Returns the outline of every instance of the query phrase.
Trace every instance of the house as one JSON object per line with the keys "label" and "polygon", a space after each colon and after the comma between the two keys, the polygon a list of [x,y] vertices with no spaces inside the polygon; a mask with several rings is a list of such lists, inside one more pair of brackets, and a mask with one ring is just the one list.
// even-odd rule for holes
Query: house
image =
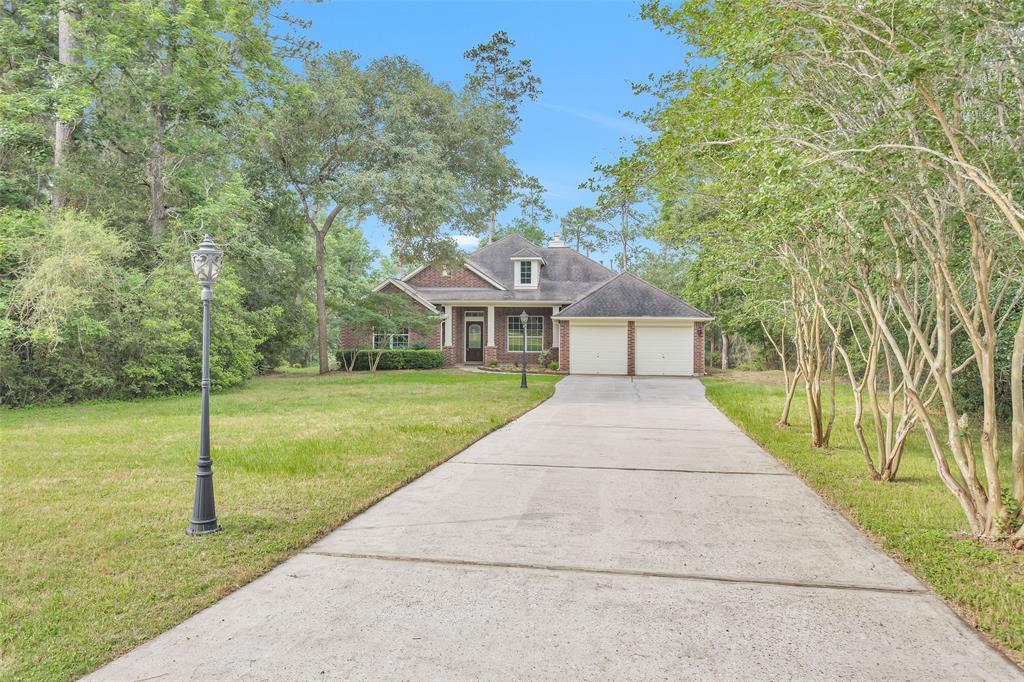
{"label": "house", "polygon": [[404,347],[416,340],[445,351],[445,365],[520,361],[524,347],[520,315],[524,310],[529,314],[525,340],[528,361],[535,364],[542,351],[551,349],[558,358],[560,368],[575,374],[643,375],[701,375],[704,371],[704,323],[714,318],[628,272],[618,273],[566,246],[557,236],[545,248],[537,246],[515,234],[477,249],[460,264],[449,268],[425,265],[398,279],[387,279],[376,290],[408,296],[443,320],[427,338],[408,333],[362,339],[343,331],[342,341],[349,347]]}

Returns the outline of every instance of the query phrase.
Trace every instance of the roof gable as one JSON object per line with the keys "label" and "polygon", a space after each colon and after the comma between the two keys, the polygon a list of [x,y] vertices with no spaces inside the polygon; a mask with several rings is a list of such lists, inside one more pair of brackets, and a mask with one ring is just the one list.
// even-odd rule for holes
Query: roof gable
{"label": "roof gable", "polygon": [[597,288],[573,304],[559,312],[555,317],[608,317],[639,318],[643,317],[664,318],[714,319],[710,315],[692,306],[683,300],[674,296],[628,272],[623,272]]}
{"label": "roof gable", "polygon": [[476,288],[493,290],[497,288],[493,283],[488,281],[470,267],[463,265],[455,265],[443,270],[434,265],[426,265],[405,276],[403,281],[415,288],[444,287]]}

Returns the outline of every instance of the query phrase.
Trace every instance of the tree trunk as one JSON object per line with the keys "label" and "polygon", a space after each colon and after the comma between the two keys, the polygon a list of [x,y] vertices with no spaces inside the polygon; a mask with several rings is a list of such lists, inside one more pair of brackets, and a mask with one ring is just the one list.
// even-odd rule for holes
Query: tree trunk
{"label": "tree trunk", "polygon": [[622,271],[628,271],[628,242],[627,219],[627,205],[625,204],[621,205],[620,217],[620,232],[622,240]]}
{"label": "tree trunk", "polygon": [[1024,314],[1022,314],[1014,339],[1011,361],[1011,407],[1012,411],[1011,426],[1011,450],[1012,488],[1013,494],[1018,503],[1019,514],[1024,514]]}
{"label": "tree trunk", "polygon": [[798,368],[793,374],[791,380],[788,384],[786,396],[784,404],[778,425],[784,427],[789,425],[789,418],[791,407],[795,392],[801,373]]}
{"label": "tree trunk", "polygon": [[150,235],[153,242],[158,243],[162,240],[168,221],[168,217],[165,196],[165,184],[163,174],[163,156],[164,152],[161,139],[165,128],[165,104],[159,103],[155,117],[155,133],[156,137],[151,147],[150,158],[148,166],[149,175],[150,203]]}
{"label": "tree trunk", "polygon": [[325,242],[326,234],[321,231],[316,231],[315,236],[316,245],[315,262],[316,288],[316,308],[318,328],[318,346],[319,374],[326,374],[329,370],[329,362],[327,344],[327,323],[325,271],[324,267],[325,255]]}
{"label": "tree trunk", "polygon": [[728,370],[728,339],[727,334],[723,332],[721,335],[721,370]]}
{"label": "tree trunk", "polygon": [[[81,62],[75,54],[75,45],[71,29],[72,11],[68,8],[66,0],[60,3],[58,10],[58,61],[63,66],[68,66]],[[59,172],[70,150],[73,127],[71,123],[63,121],[58,115],[55,125],[54,140],[54,167],[55,175]],[[55,178],[54,187],[52,194],[52,206],[54,210],[60,209],[66,202],[66,196],[60,186],[59,178]]]}
{"label": "tree trunk", "polygon": [[493,243],[494,239],[494,235],[496,230],[496,212],[492,210],[489,219],[488,244]]}
{"label": "tree trunk", "polygon": [[[150,194],[150,235],[153,242],[158,244],[162,241],[169,219],[166,201],[166,180],[164,176],[165,148],[163,143],[167,125],[167,102],[161,97],[154,108],[154,121],[153,142],[150,148],[150,156],[148,166],[148,175]],[[168,43],[167,56],[160,64],[160,71],[165,81],[170,79],[176,52],[175,41],[173,35],[167,35]],[[170,0],[169,13],[174,16],[177,12],[177,0]]]}

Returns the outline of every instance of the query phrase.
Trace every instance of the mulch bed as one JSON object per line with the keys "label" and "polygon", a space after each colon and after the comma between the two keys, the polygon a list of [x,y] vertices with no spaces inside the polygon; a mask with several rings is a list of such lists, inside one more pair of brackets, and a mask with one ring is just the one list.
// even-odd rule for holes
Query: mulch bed
{"label": "mulch bed", "polygon": [[[499,365],[495,367],[481,366],[477,369],[484,371],[498,373],[510,373],[521,374],[521,368],[510,365]],[[537,374],[560,375],[567,374],[559,370],[553,370],[536,366],[527,366],[527,374]]]}

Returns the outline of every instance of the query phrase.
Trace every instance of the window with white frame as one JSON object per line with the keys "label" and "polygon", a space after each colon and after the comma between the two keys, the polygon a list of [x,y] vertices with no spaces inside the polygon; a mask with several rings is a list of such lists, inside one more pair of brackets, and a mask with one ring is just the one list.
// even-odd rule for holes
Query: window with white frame
{"label": "window with white frame", "polygon": [[528,286],[533,284],[533,261],[524,260],[518,262],[518,285]]}
{"label": "window with white frame", "polygon": [[373,349],[401,349],[408,348],[409,344],[409,329],[401,329],[398,333],[390,334],[380,333],[374,330],[372,344]]}
{"label": "window with white frame", "polygon": [[[540,352],[543,348],[543,316],[529,316],[526,328],[526,352]],[[518,315],[510,315],[507,319],[507,351],[512,352],[523,352],[523,328]]]}

